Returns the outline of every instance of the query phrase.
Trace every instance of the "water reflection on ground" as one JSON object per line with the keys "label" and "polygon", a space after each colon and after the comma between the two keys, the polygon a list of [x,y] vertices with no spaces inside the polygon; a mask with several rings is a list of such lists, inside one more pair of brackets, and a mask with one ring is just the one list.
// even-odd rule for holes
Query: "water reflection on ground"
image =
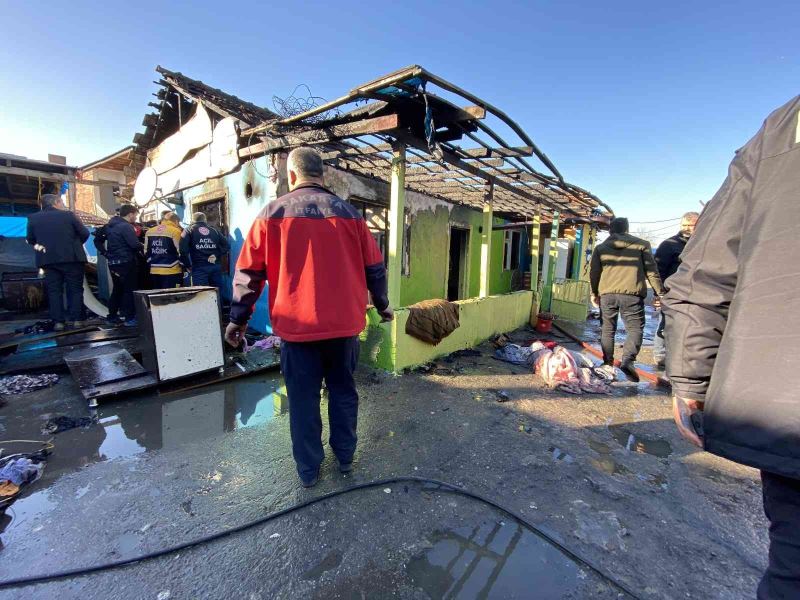
{"label": "water reflection on ground", "polygon": [[579,589],[602,593],[611,591],[597,576],[581,567],[552,545],[519,523],[487,519],[477,526],[437,532],[428,537],[432,546],[408,562],[407,571],[414,584],[426,592],[433,599],[539,598],[550,599],[575,597]]}
{"label": "water reflection on ground", "polygon": [[[62,475],[96,462],[127,457],[153,450],[178,448],[185,444],[244,428],[263,425],[277,416],[288,413],[288,401],[284,384],[278,373],[245,378],[188,392],[160,396],[156,393],[113,400],[88,413],[84,403],[75,399],[66,400],[55,393],[51,397],[36,402],[18,401],[8,408],[2,423],[4,439],[45,439],[51,436],[42,434],[41,427],[49,419],[62,415],[78,418],[91,414],[97,419],[94,425],[66,430],[52,436],[55,449],[50,456],[42,478],[30,487],[23,495],[29,498],[50,485]],[[31,451],[31,446],[15,448],[12,443],[5,451]],[[28,499],[23,497],[15,505]]]}

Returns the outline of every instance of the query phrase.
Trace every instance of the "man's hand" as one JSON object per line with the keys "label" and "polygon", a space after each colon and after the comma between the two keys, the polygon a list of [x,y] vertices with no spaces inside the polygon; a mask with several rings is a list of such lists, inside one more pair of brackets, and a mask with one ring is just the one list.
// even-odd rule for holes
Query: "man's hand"
{"label": "man's hand", "polygon": [[595,294],[596,295],[592,295],[591,300],[592,303],[594,307],[599,308],[600,306],[600,296]]}
{"label": "man's hand", "polygon": [[226,329],[224,338],[227,343],[234,348],[238,348],[244,338],[244,334],[248,325],[240,325],[230,322]]}
{"label": "man's hand", "polygon": [[391,322],[394,318],[394,314],[393,310],[389,305],[383,310],[378,312],[381,317],[381,322]]}
{"label": "man's hand", "polygon": [[703,442],[696,432],[691,419],[692,415],[703,410],[703,403],[698,401],[673,396],[673,417],[677,427],[682,436],[688,441],[699,448],[703,448]]}
{"label": "man's hand", "polygon": [[662,307],[662,302],[660,297],[658,296],[654,296],[652,303],[653,308],[656,310],[660,310]]}

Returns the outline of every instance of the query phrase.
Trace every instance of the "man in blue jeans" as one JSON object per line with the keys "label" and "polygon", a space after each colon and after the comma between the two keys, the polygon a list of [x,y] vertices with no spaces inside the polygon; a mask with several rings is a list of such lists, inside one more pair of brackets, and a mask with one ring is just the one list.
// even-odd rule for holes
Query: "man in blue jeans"
{"label": "man in blue jeans", "polygon": [[36,266],[43,269],[47,286],[50,318],[54,323],[54,329],[59,332],[65,328],[65,321],[63,301],[65,287],[67,299],[67,322],[76,328],[82,325],[83,303],[83,286],[86,257],[82,244],[89,238],[89,231],[63,203],[59,195],[47,194],[42,197],[42,211],[29,216],[26,237],[28,243],[33,246],[36,252]]}
{"label": "man in blue jeans", "polygon": [[192,285],[199,286],[211,286],[219,288],[222,286],[222,258],[229,253],[229,244],[226,236],[208,224],[206,215],[202,212],[194,212],[192,226],[184,230],[181,236],[180,245],[181,260],[185,268],[191,271]]}
{"label": "man in blue jeans", "polygon": [[359,345],[358,335],[366,326],[367,290],[371,292],[373,303],[385,320],[393,318],[387,295],[387,280],[382,255],[360,212],[324,187],[322,157],[311,148],[298,148],[290,153],[287,162],[289,193],[268,204],[258,215],[246,239],[237,263],[229,324],[225,337],[230,346],[239,346],[255,303],[268,281],[270,317],[274,333],[281,337],[281,365],[289,397],[292,446],[298,473],[304,488],[317,484],[324,453],[321,438],[320,392],[323,378],[329,391],[330,445],[338,460],[340,472],[351,471],[357,440],[358,396],[353,375],[358,361]]}

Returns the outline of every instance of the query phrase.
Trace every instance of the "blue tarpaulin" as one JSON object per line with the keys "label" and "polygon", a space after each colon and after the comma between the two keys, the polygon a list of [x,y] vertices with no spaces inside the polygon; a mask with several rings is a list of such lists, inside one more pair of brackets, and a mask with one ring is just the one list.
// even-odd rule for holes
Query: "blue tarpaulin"
{"label": "blue tarpaulin", "polygon": [[20,237],[24,238],[26,236],[27,224],[27,218],[23,217],[0,217],[0,236],[9,237]]}

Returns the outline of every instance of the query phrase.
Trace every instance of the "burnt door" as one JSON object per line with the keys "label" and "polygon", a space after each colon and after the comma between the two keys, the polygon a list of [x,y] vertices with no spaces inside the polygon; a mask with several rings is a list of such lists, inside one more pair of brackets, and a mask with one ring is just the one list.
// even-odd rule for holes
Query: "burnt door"
{"label": "burnt door", "polygon": [[[207,219],[207,223],[219,231],[222,235],[227,236],[226,202],[224,198],[220,198],[214,200],[193,204],[193,212],[201,212],[205,213]],[[223,273],[228,273],[230,269],[229,255],[225,255],[222,260],[221,264]]]}
{"label": "burnt door", "polygon": [[214,227],[223,233],[227,234],[225,200],[222,198],[216,200],[195,204],[193,206],[193,212],[202,212],[206,214],[208,224]]}
{"label": "burnt door", "polygon": [[449,255],[449,265],[447,291],[447,300],[453,301],[465,298],[465,292],[466,262],[468,239],[468,231],[464,229],[451,227]]}

